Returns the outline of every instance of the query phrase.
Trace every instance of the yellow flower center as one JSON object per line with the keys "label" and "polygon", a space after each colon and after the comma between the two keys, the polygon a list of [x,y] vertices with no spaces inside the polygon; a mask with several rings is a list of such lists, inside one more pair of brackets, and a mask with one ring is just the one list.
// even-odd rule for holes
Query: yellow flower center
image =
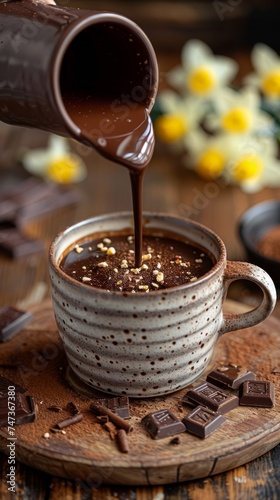
{"label": "yellow flower center", "polygon": [[49,164],[47,170],[47,177],[51,180],[55,182],[64,184],[67,183],[75,182],[79,176],[81,169],[81,165],[79,159],[73,155],[65,153],[65,155],[58,157],[54,158]]}
{"label": "yellow flower center", "polygon": [[240,107],[233,108],[223,115],[222,120],[222,126],[226,131],[236,133],[243,133],[247,131],[251,128],[252,123],[252,119],[251,114],[247,109]]}
{"label": "yellow flower center", "polygon": [[213,148],[214,149],[209,149],[202,153],[197,162],[196,169],[197,173],[203,178],[208,179],[215,178],[219,176],[223,170],[225,165],[225,159],[222,153],[218,150]]}
{"label": "yellow flower center", "polygon": [[217,84],[216,76],[211,69],[205,66],[201,66],[193,70],[187,78],[187,87],[189,91],[195,94],[204,95],[208,94],[214,89]]}
{"label": "yellow flower center", "polygon": [[155,122],[155,130],[156,134],[161,141],[165,143],[171,143],[176,141],[183,137],[183,135],[187,132],[188,128],[186,121],[182,116],[173,114],[175,115],[163,115],[158,117]]}
{"label": "yellow flower center", "polygon": [[276,69],[278,70],[273,70],[267,73],[264,77],[261,83],[261,89],[266,96],[271,97],[275,97],[279,98],[280,96],[280,69]]}
{"label": "yellow flower center", "polygon": [[263,162],[259,156],[253,153],[249,153],[240,158],[233,166],[232,174],[234,179],[239,182],[256,178],[260,177],[263,171],[264,167]]}

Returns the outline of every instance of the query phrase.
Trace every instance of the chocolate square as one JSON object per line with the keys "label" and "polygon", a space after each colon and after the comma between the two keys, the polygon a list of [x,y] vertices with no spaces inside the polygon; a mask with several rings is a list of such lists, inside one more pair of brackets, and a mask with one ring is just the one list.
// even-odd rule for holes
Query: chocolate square
{"label": "chocolate square", "polygon": [[207,382],[206,382],[192,390],[189,390],[185,395],[190,401],[199,405],[205,406],[214,411],[223,414],[237,407],[239,403],[239,399],[237,396],[224,392],[220,390],[215,386]]}
{"label": "chocolate square", "polygon": [[129,401],[128,397],[124,396],[120,397],[118,397],[102,399],[98,400],[98,403],[107,408],[118,415],[119,416],[124,419],[128,419],[130,418],[129,405]]}
{"label": "chocolate square", "polygon": [[12,389],[13,390],[17,393],[23,393],[27,390],[25,389],[23,389],[20,385],[16,384],[10,380],[0,375],[0,398],[8,396],[8,392]]}
{"label": "chocolate square", "polygon": [[7,305],[0,309],[0,343],[5,342],[9,340],[22,330],[27,324],[29,324],[32,319],[32,315],[30,313],[22,311],[11,306]]}
{"label": "chocolate square", "polygon": [[274,386],[272,382],[259,380],[254,380],[252,381],[246,381],[241,385],[240,390],[240,405],[249,406],[269,408],[274,406]]}
{"label": "chocolate square", "polygon": [[238,389],[242,383],[246,380],[254,380],[256,377],[254,373],[243,367],[236,365],[231,364],[224,366],[220,366],[208,374],[206,380],[210,383],[224,389],[228,387],[232,389]]}
{"label": "chocolate square", "polygon": [[187,431],[197,436],[202,438],[206,438],[215,431],[218,427],[224,423],[226,419],[222,415],[211,410],[207,408],[199,406],[188,415],[182,421],[186,427]]}
{"label": "chocolate square", "polygon": [[144,417],[141,422],[144,427],[148,432],[153,439],[161,439],[167,437],[184,432],[185,432],[186,428],[184,424],[168,409],[164,409],[149,414]]}

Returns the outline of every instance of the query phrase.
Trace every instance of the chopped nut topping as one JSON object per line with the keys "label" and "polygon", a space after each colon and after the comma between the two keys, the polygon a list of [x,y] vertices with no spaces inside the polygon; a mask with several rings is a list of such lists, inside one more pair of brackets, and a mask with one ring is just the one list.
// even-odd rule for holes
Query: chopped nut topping
{"label": "chopped nut topping", "polygon": [[107,255],[110,255],[108,256],[113,255],[117,254],[116,253],[116,249],[114,247],[110,247],[107,249],[107,253],[106,251]]}
{"label": "chopped nut topping", "polygon": [[128,250],[130,254],[134,254],[136,252],[132,249],[130,249]]}
{"label": "chopped nut topping", "polygon": [[83,282],[87,282],[91,281],[91,278],[89,277],[84,276],[82,279]]}
{"label": "chopped nut topping", "polygon": [[134,237],[130,235],[130,236],[127,237],[128,242],[131,243],[133,242],[134,238]]}
{"label": "chopped nut topping", "polygon": [[128,268],[128,264],[126,259],[122,260],[121,264],[121,268],[126,269]]}
{"label": "chopped nut topping", "polygon": [[147,253],[149,254],[145,254],[142,256],[142,260],[144,261],[152,259],[152,257],[151,253]]}
{"label": "chopped nut topping", "polygon": [[195,259],[195,262],[198,263],[202,263],[203,262],[202,259]]}
{"label": "chopped nut topping", "polygon": [[93,251],[92,247],[90,247],[92,246],[88,247],[88,249],[91,253]]}
{"label": "chopped nut topping", "polygon": [[116,268],[114,268],[114,272],[117,273],[118,273],[118,269]]}
{"label": "chopped nut topping", "polygon": [[161,267],[161,263],[157,263],[157,268],[160,269],[161,269],[162,265]]}
{"label": "chopped nut topping", "polygon": [[105,246],[104,245],[102,242],[97,244],[97,248],[101,249]]}
{"label": "chopped nut topping", "polygon": [[87,269],[86,266],[82,266],[82,269],[85,270]]}
{"label": "chopped nut topping", "polygon": [[197,280],[197,277],[193,277],[189,280],[192,282]]}
{"label": "chopped nut topping", "polygon": [[84,249],[85,248],[78,246],[80,245],[76,245],[75,248],[76,253],[80,254]]}
{"label": "chopped nut topping", "polygon": [[148,270],[149,268],[147,264],[142,264],[141,269],[144,270]]}
{"label": "chopped nut topping", "polygon": [[164,280],[164,276],[163,272],[159,272],[156,277],[156,281],[159,282],[163,282]]}
{"label": "chopped nut topping", "polygon": [[148,285],[139,285],[139,290],[145,290],[145,291],[149,290],[149,289]]}
{"label": "chopped nut topping", "polygon": [[110,245],[111,244],[111,240],[109,238],[105,238],[104,237],[103,242],[105,245]]}
{"label": "chopped nut topping", "polygon": [[151,284],[154,288],[158,289],[159,287],[160,286],[156,283],[152,282]]}
{"label": "chopped nut topping", "polygon": [[131,268],[131,272],[135,274],[139,274],[141,270],[141,268]]}
{"label": "chopped nut topping", "polygon": [[159,271],[157,270],[153,270],[153,275],[157,276],[159,273]]}
{"label": "chopped nut topping", "polygon": [[115,284],[120,285],[124,282],[122,280],[118,280],[120,281],[116,281],[118,282]]}
{"label": "chopped nut topping", "polygon": [[105,246],[104,245],[101,249],[102,252],[107,252],[108,248]]}
{"label": "chopped nut topping", "polygon": [[182,267],[186,267],[187,269],[188,265],[185,263],[181,262],[180,265]]}
{"label": "chopped nut topping", "polygon": [[98,267],[102,267],[103,268],[108,267],[108,263],[104,261],[103,262],[99,262],[98,265]]}

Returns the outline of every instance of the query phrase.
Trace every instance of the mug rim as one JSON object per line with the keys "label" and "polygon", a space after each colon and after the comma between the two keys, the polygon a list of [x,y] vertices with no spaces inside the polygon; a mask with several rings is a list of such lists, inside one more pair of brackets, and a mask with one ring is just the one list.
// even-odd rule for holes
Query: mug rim
{"label": "mug rim", "polygon": [[[162,219],[168,220],[169,222],[176,221],[198,229],[206,234],[214,241],[219,251],[219,257],[216,262],[209,271],[195,281],[162,289],[152,291],[152,296],[157,296],[164,293],[170,293],[187,289],[192,289],[203,283],[216,274],[226,263],[227,257],[225,244],[222,240],[214,231],[200,223],[184,217],[162,212],[157,212],[143,211],[143,218]],[[92,286],[90,287],[86,284],[76,280],[63,271],[59,265],[55,257],[55,248],[63,239],[66,236],[72,232],[77,228],[91,224],[101,222],[104,220],[123,218],[131,219],[134,215],[129,211],[114,212],[102,214],[89,218],[85,219],[67,227],[58,233],[51,243],[49,249],[49,263],[55,272],[70,284],[76,287],[81,287],[85,290],[91,290],[95,293],[109,295],[107,290]],[[147,298],[147,294],[141,293],[133,293],[126,291],[110,290],[110,295],[122,296],[136,298]]]}

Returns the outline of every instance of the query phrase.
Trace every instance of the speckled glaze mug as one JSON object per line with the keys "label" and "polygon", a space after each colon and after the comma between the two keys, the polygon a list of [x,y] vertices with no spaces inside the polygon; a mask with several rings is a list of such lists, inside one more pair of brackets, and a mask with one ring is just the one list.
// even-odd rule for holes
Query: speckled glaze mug
{"label": "speckled glaze mug", "polygon": [[[96,217],[79,223],[67,229],[56,237],[50,248],[49,262],[54,312],[60,334],[70,366],[77,376],[88,385],[106,393],[134,397],[145,397],[158,396],[173,392],[190,384],[202,374],[210,360],[217,338],[226,332],[253,326],[264,320],[273,310],[276,300],[276,292],[273,282],[267,273],[258,267],[248,263],[227,261],[225,246],[219,237],[209,229],[190,220],[163,214],[144,214],[144,229],[159,236],[172,232],[172,237],[189,240],[211,253],[216,261],[211,270],[197,280],[184,285],[146,293],[124,293],[120,291],[109,292],[78,282],[63,272],[59,267],[62,257],[73,244],[95,237],[105,237],[111,231],[123,234],[133,234],[133,218],[131,213],[116,213]],[[238,279],[246,279],[257,284],[263,292],[263,300],[254,310],[240,314],[224,314],[222,308],[229,284]]]}

